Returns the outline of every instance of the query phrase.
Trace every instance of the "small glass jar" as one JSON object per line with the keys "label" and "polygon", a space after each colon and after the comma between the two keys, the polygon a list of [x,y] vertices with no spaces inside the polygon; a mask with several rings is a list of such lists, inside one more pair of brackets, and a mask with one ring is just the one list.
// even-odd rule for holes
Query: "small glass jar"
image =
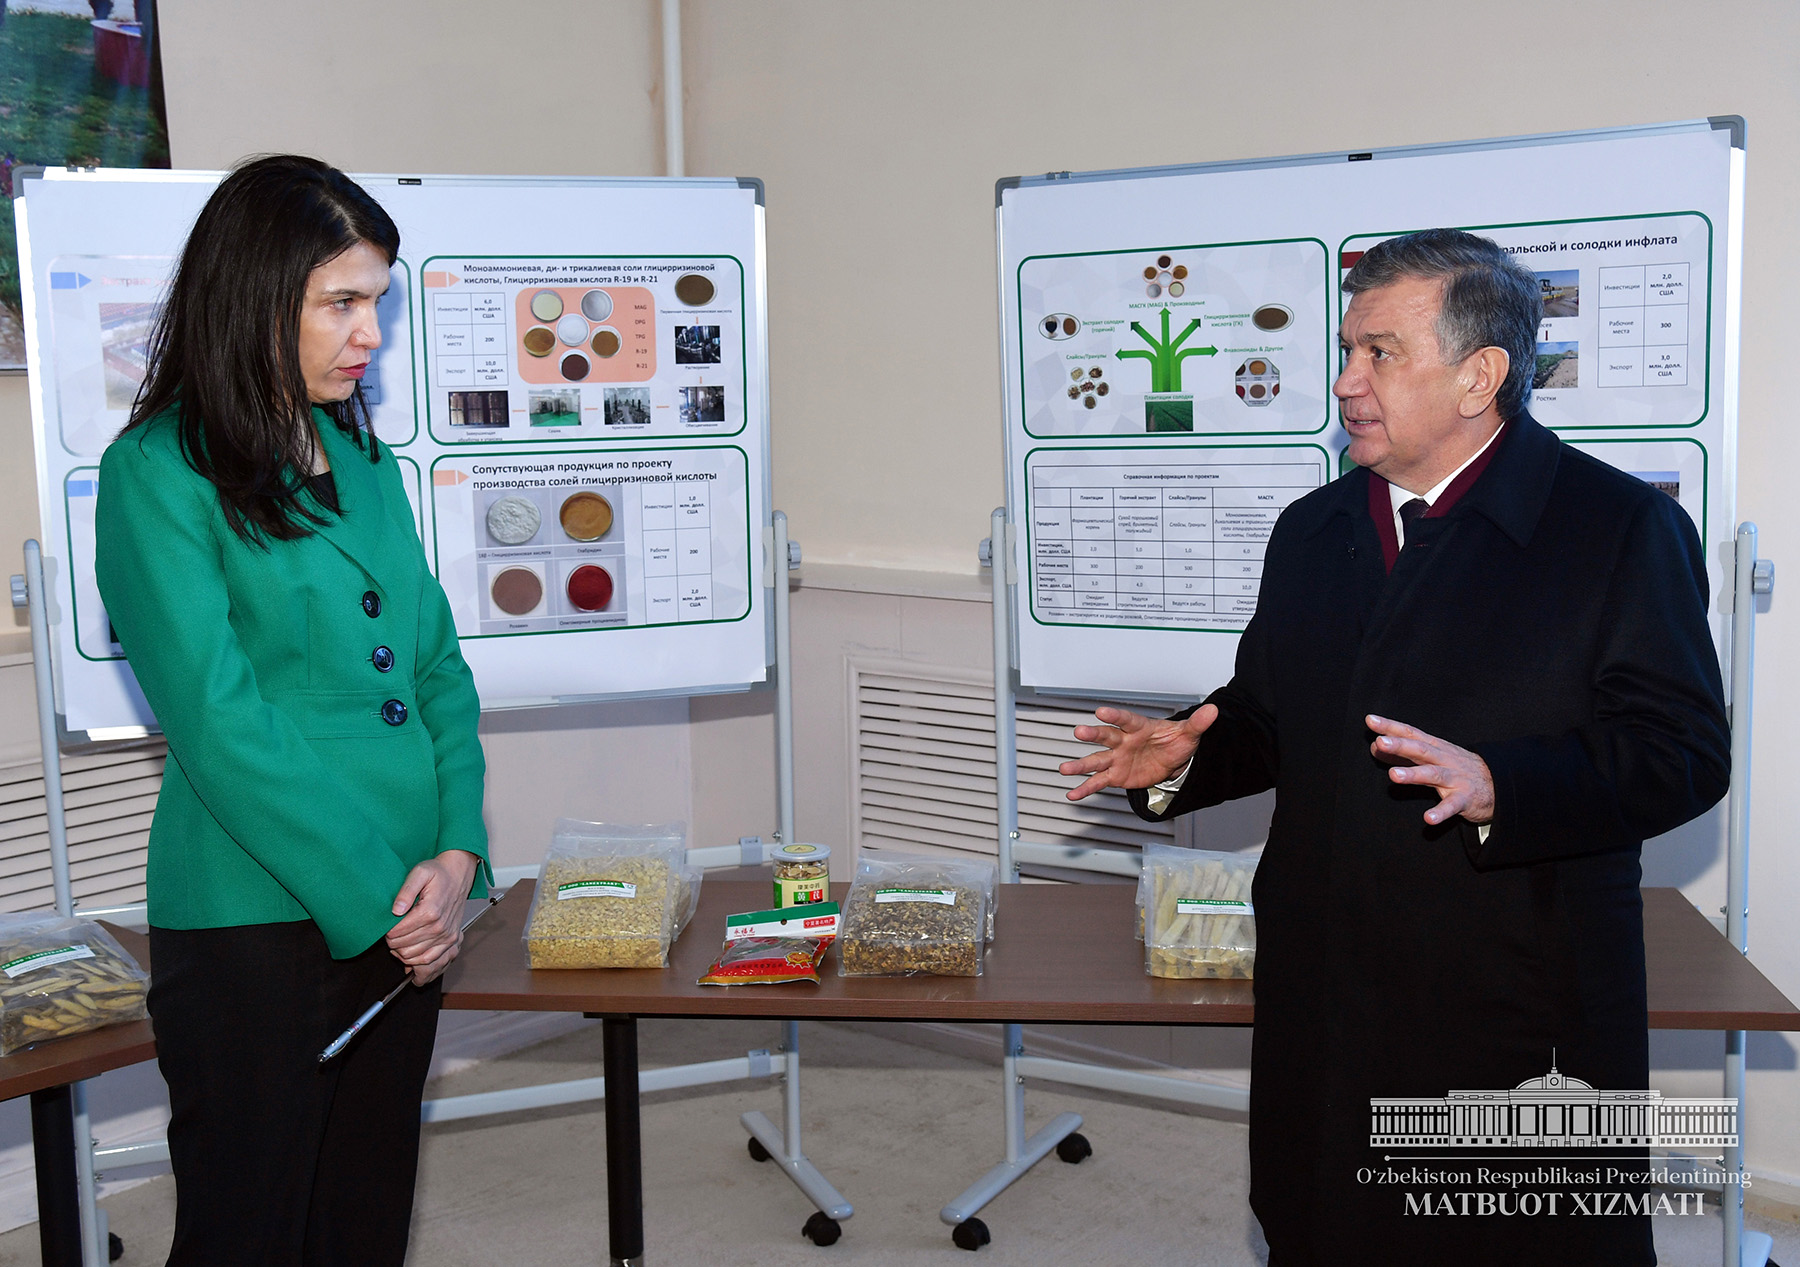
{"label": "small glass jar", "polygon": [[780,846],[774,853],[774,904],[777,909],[829,901],[829,874],[828,861],[831,850],[828,846],[795,842]]}

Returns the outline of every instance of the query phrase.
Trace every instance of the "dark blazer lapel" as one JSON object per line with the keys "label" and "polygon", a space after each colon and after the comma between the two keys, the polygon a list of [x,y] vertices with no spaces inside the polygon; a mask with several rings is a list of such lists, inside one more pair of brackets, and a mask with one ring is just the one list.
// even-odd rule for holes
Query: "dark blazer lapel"
{"label": "dark blazer lapel", "polygon": [[1524,412],[1509,425],[1487,469],[1463,497],[1451,514],[1474,512],[1484,515],[1518,546],[1528,545],[1550,496],[1560,458],[1561,440]]}
{"label": "dark blazer lapel", "polygon": [[327,516],[316,532],[378,582],[389,588],[388,572],[397,560],[406,558],[405,552],[390,549],[385,541],[394,524],[383,509],[378,477],[367,452],[360,449],[326,417],[314,411],[335,486],[341,514]]}
{"label": "dark blazer lapel", "polygon": [[1344,539],[1344,564],[1353,572],[1360,624],[1365,629],[1385,588],[1387,579],[1379,536],[1367,512],[1369,481],[1367,469],[1357,467],[1329,485],[1330,494],[1307,508],[1313,517],[1298,526],[1302,535],[1309,538],[1329,530]]}

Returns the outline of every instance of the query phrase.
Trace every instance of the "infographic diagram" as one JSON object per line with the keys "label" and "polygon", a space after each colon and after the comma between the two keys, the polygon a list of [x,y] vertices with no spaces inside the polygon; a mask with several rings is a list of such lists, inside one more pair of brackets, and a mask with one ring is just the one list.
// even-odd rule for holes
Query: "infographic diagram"
{"label": "infographic diagram", "polygon": [[1277,519],[1289,504],[1326,483],[1331,458],[1323,447],[1308,444],[1281,446],[1161,446],[1154,448],[1041,448],[1025,457],[1026,537],[1031,615],[1040,623],[1239,632],[1255,612],[1267,542]]}
{"label": "infographic diagram", "polygon": [[1031,256],[1019,264],[1017,328],[1023,429],[1031,437],[1117,436],[1169,434],[1312,434],[1329,424],[1329,379],[1333,366],[1329,339],[1328,252],[1322,240],[1312,239]]}
{"label": "infographic diagram", "polygon": [[435,566],[462,638],[734,621],[749,614],[751,595],[750,463],[744,450],[735,446],[629,449],[582,447],[550,451],[447,453],[431,465]]}
{"label": "infographic diagram", "polygon": [[[1707,415],[1710,372],[1712,223],[1699,212],[1678,213],[1498,226],[1471,226],[1470,231],[1494,240],[1537,276],[1544,313],[1537,333],[1531,412],[1537,420],[1555,429],[1693,427]],[[1338,257],[1343,274],[1383,235],[1356,235],[1346,239]]]}
{"label": "infographic diagram", "polygon": [[433,256],[421,268],[428,424],[438,443],[601,441],[647,437],[723,437],[743,432],[748,414],[743,267],[732,257],[610,257],[510,258]]}

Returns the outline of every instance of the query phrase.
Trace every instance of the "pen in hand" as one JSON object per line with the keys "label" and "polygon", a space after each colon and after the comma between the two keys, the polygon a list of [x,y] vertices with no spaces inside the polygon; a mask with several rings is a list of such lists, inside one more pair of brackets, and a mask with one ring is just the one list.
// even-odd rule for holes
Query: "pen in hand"
{"label": "pen in hand", "polygon": [[[364,1027],[412,981],[409,973],[385,996],[373,1004],[321,1052],[318,1063],[324,1064],[340,1053],[356,1035]],[[501,899],[501,895],[488,896],[485,904],[461,926],[461,931],[465,932]]]}

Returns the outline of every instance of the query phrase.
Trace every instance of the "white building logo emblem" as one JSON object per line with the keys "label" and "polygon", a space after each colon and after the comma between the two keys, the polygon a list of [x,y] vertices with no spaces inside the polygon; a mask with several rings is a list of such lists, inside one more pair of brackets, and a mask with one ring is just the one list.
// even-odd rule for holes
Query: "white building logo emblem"
{"label": "white building logo emblem", "polygon": [[1561,1073],[1553,1062],[1548,1075],[1529,1079],[1510,1090],[1453,1090],[1441,1098],[1371,1098],[1371,1147],[1554,1149],[1633,1146],[1665,1147],[1698,1146],[1734,1147],[1739,1143],[1736,1099],[1668,1099],[1655,1090],[1606,1091]]}

